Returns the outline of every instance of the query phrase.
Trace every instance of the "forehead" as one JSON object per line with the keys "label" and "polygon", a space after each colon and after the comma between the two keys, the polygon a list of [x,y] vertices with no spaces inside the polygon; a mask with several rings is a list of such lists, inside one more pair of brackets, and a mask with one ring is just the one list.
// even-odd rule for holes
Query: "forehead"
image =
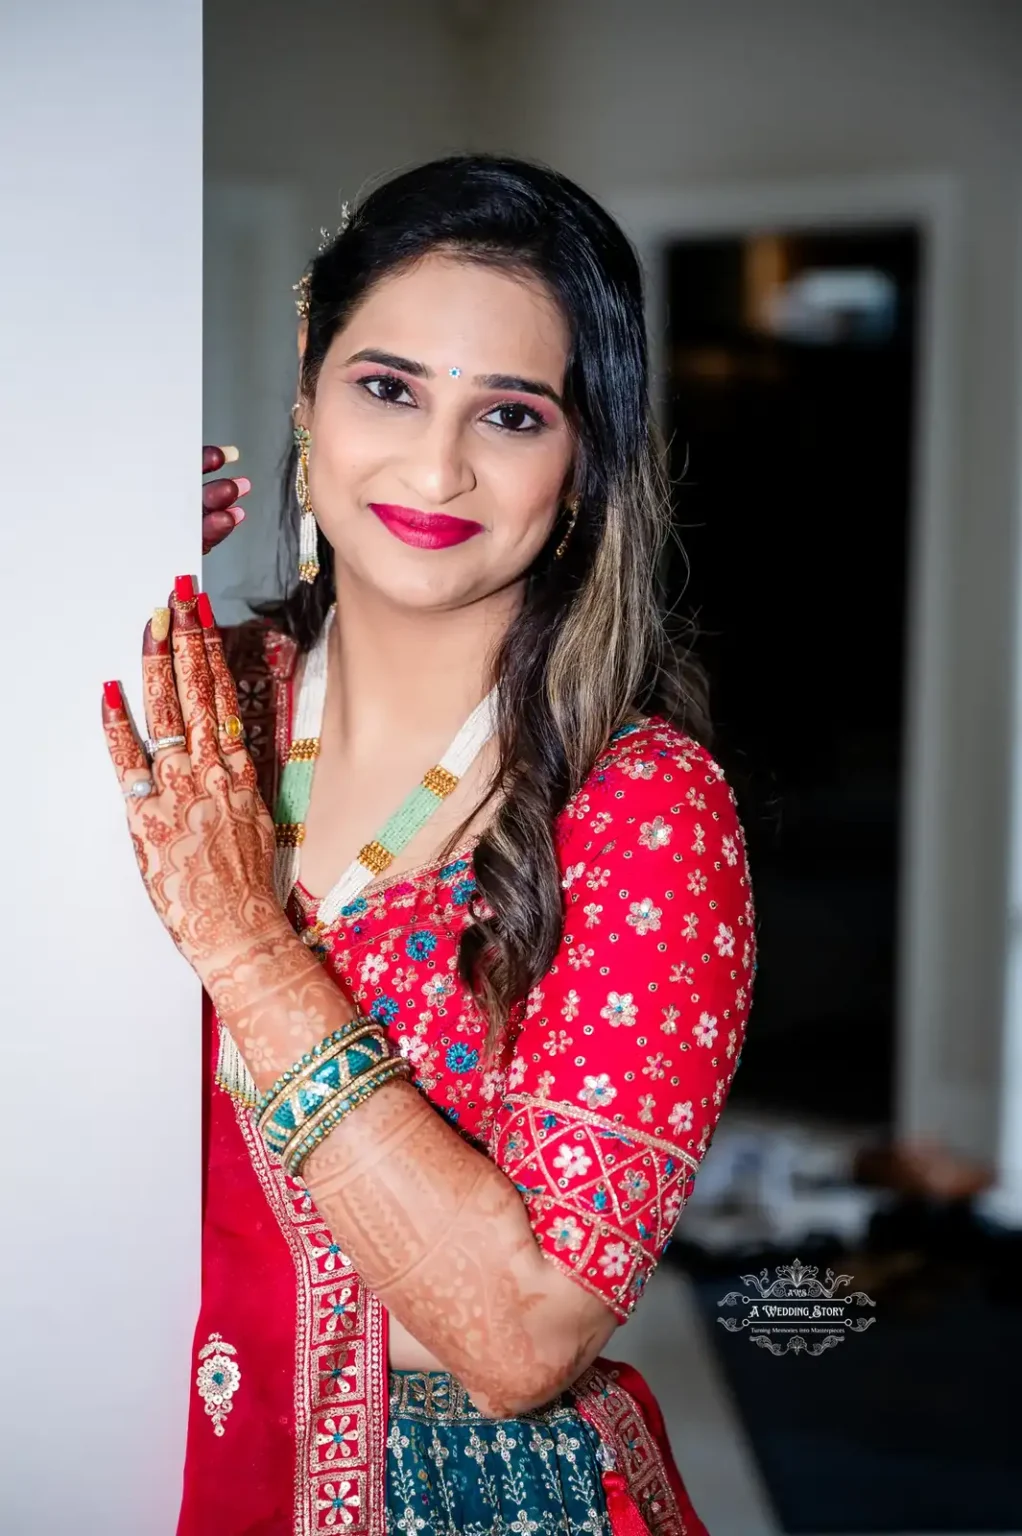
{"label": "forehead", "polygon": [[442,369],[455,364],[465,373],[515,373],[527,377],[544,377],[557,384],[563,378],[570,342],[568,327],[557,301],[539,279],[447,255],[433,254],[382,279],[355,310],[338,339],[348,352],[371,346]]}

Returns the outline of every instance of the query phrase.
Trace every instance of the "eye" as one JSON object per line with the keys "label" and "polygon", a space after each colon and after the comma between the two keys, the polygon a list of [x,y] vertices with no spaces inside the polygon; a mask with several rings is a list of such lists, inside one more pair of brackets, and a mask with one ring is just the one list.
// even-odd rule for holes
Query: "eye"
{"label": "eye", "polygon": [[[411,393],[406,383],[394,374],[381,374],[380,375],[365,377],[357,381],[360,387],[375,398],[386,404],[398,404],[413,403]],[[408,397],[403,401],[402,396]]]}
{"label": "eye", "polygon": [[546,425],[545,420],[534,410],[518,402],[509,402],[498,406],[486,415],[483,419],[506,431],[519,434],[542,430]]}

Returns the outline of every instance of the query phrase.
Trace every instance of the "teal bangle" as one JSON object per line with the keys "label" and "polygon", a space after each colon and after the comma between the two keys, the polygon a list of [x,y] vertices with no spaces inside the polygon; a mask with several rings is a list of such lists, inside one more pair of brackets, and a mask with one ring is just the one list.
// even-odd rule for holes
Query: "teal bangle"
{"label": "teal bangle", "polygon": [[271,1150],[279,1154],[300,1128],[316,1115],[326,1101],[390,1053],[390,1045],[378,1024],[362,1016],[346,1029],[335,1031],[279,1078],[255,1107],[259,1129]]}
{"label": "teal bangle", "polygon": [[305,1054],[277,1079],[270,1088],[263,1093],[256,1103],[255,1110],[257,1118],[261,1118],[267,1109],[277,1097],[283,1094],[288,1085],[304,1075],[309,1067],[316,1064],[333,1046],[339,1046],[367,1028],[379,1028],[363,1014],[357,1013],[350,1022],[328,1036],[309,1052]]}
{"label": "teal bangle", "polygon": [[313,1126],[305,1125],[280,1155],[285,1172],[292,1176],[297,1176],[307,1158],[344,1118],[368,1099],[382,1086],[400,1076],[408,1078],[411,1070],[408,1062],[401,1055],[393,1055],[380,1062],[327,1104]]}

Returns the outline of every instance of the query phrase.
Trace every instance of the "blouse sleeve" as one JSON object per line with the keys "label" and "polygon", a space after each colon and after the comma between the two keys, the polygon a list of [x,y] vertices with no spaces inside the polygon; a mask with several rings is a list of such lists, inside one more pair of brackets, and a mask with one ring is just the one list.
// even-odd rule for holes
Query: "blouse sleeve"
{"label": "blouse sleeve", "polygon": [[566,919],[560,948],[548,973],[530,995],[491,1139],[491,1154],[522,1194],[543,1254],[625,1320],[667,1243],[713,1134],[739,1059],[749,1009],[755,947],[753,909],[743,835],[730,789],[710,754],[672,727],[646,725],[618,743],[558,819],[558,841]]}

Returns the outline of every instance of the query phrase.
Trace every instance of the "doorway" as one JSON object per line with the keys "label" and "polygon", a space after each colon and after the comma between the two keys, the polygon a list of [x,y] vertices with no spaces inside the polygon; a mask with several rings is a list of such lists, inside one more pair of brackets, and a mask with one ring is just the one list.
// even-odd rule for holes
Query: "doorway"
{"label": "doorway", "polygon": [[738,793],[749,841],[759,926],[760,966],[748,1038],[732,1092],[732,1102],[859,1123],[890,1124],[894,1116],[896,962],[908,557],[918,365],[921,235],[913,224],[893,224],[677,239],[664,252],[663,287],[667,324],[668,424],[675,524],[688,561],[672,549],[666,574],[670,597],[699,627],[697,650],[710,676],[717,751]]}

